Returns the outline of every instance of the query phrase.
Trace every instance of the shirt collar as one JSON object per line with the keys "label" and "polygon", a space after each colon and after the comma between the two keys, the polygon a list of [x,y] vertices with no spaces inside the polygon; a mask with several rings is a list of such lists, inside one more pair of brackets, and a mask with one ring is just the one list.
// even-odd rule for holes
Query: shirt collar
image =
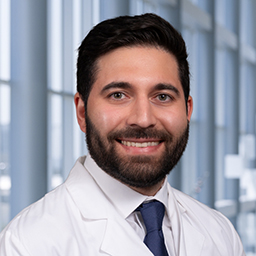
{"label": "shirt collar", "polygon": [[146,196],[139,193],[109,175],[99,167],[91,157],[92,156],[88,155],[84,163],[85,168],[88,170],[96,182],[121,215],[126,219],[139,205],[145,201],[156,199],[163,203],[168,210],[168,197],[167,180],[166,178],[161,188],[155,196]]}

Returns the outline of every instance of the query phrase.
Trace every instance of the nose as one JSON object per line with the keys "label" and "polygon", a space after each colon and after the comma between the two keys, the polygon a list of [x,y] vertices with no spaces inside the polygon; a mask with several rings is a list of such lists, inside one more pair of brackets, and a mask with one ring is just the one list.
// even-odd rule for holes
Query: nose
{"label": "nose", "polygon": [[153,107],[148,98],[143,99],[139,98],[141,99],[136,99],[132,105],[131,106],[130,112],[128,116],[127,123],[128,125],[133,126],[138,126],[142,128],[146,128],[153,127],[156,125],[156,118]]}

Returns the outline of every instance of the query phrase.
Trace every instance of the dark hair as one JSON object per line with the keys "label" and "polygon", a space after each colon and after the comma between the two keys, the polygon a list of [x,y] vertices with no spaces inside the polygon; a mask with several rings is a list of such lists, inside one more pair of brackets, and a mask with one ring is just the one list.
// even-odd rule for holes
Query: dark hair
{"label": "dark hair", "polygon": [[143,14],[145,15],[132,16],[121,16],[116,18],[103,21],[94,27],[83,40],[79,48],[77,66],[77,90],[81,96],[85,104],[85,109],[86,109],[88,97],[92,86],[95,81],[95,77],[97,72],[97,60],[105,54],[120,47],[139,46],[150,46],[159,47],[174,55],[178,63],[180,80],[182,85],[185,97],[185,101],[187,102],[190,90],[189,67],[187,57],[186,45],[180,33],[175,30],[172,25],[160,17],[154,14]]}

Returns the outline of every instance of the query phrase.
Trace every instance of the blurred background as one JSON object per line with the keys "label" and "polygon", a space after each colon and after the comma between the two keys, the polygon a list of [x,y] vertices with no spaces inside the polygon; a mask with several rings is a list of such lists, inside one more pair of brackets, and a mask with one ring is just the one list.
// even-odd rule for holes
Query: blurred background
{"label": "blurred background", "polygon": [[80,131],[76,122],[73,96],[76,90],[76,81],[75,77],[77,49],[82,39],[94,25],[105,19],[121,15],[132,15],[150,12],[156,13],[170,22],[183,36],[187,44],[191,73],[191,94],[194,99],[194,110],[192,118],[189,144],[181,161],[168,177],[172,186],[181,190],[213,208],[218,209],[230,219],[239,233],[248,256],[256,255],[256,156],[255,143],[256,103],[256,0],[66,0],[0,0],[0,231],[21,210],[38,199],[65,180],[77,157],[87,153],[84,136]]}

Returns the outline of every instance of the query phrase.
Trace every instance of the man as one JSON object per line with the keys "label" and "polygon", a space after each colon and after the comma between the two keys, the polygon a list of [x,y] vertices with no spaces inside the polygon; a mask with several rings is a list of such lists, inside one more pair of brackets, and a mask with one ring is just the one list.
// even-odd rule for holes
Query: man
{"label": "man", "polygon": [[182,256],[245,256],[239,237],[231,224],[224,216],[171,187],[167,182],[166,176],[179,160],[187,144],[190,120],[193,106],[192,99],[189,95],[189,71],[185,44],[181,36],[171,25],[161,18],[151,13],[139,16],[131,17],[126,16],[104,21],[91,30],[80,46],[77,67],[77,92],[74,98],[79,126],[85,134],[89,151],[89,156],[79,158],[65,183],[49,193],[42,199],[24,210],[11,222],[1,234],[0,241],[0,256],[33,255],[73,255],[98,255],[129,256],[133,255]]}

